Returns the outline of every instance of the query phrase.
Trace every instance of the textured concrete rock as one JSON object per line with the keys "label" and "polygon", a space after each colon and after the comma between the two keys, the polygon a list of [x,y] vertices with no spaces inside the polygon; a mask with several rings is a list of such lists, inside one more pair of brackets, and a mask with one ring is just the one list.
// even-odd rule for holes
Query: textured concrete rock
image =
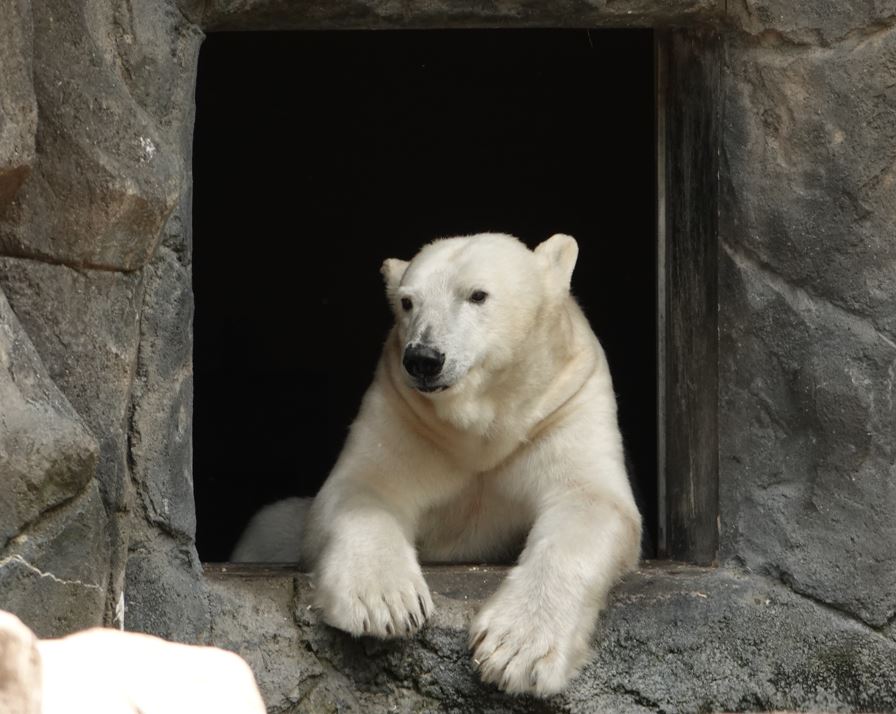
{"label": "textured concrete rock", "polygon": [[896,537],[896,467],[892,456],[896,417],[890,397],[896,365],[896,349],[865,322],[813,298],[730,248],[722,264],[722,278],[729,294],[731,315],[723,341],[723,380],[722,511],[724,554],[754,569],[779,576],[797,590],[855,614],[871,624],[882,625],[896,612],[896,570],[893,544]]}
{"label": "textured concrete rock", "polygon": [[130,427],[130,459],[133,465],[133,475],[146,517],[170,533],[181,536],[187,541],[194,539],[196,524],[193,494],[191,433],[192,419],[192,330],[193,300],[189,274],[167,247],[163,247],[145,272],[144,304],[140,328],[140,348],[133,395],[133,409]]}
{"label": "textured concrete rock", "polygon": [[665,711],[724,711],[801,709],[885,711],[893,708],[896,695],[896,665],[891,642],[881,637],[877,631],[827,608],[816,605],[775,583],[761,578],[720,571],[690,572],[686,569],[676,574],[652,574],[646,570],[620,588],[616,608],[609,611],[598,649],[598,666],[593,672],[593,681],[582,683],[600,690],[603,671],[616,688],[637,692],[637,702]]}
{"label": "textured concrete rock", "polygon": [[133,389],[129,439],[129,461],[138,499],[128,524],[131,552],[126,575],[126,620],[129,628],[176,638],[185,641],[194,641],[207,625],[207,606],[198,558],[194,542],[196,525],[192,475],[192,329],[193,301],[189,268],[182,263],[190,258],[188,247],[190,206],[187,194],[166,228],[162,246],[145,270],[140,346]]}
{"label": "textured concrete rock", "polygon": [[3,74],[3,80],[0,84],[0,214],[1,216],[30,172],[34,160],[37,117],[37,108],[32,81],[32,25],[30,0],[0,0],[0,15],[3,19],[0,29],[0,64]]}
{"label": "textured concrete rock", "polygon": [[[102,623],[109,575],[110,552],[107,518],[95,477],[100,448],[90,431],[51,378],[35,348],[25,334],[5,297],[0,293],[0,476],[4,482],[0,494],[0,600],[5,608],[16,613],[41,635],[56,635]],[[2,277],[13,277],[2,266]]]}
{"label": "textured concrete rock", "polygon": [[94,475],[98,450],[96,442],[79,416],[53,382],[2,292],[0,292],[0,417],[0,552],[15,535],[45,512],[71,499],[83,490]]}
{"label": "textured concrete rock", "polygon": [[15,538],[0,553],[1,557],[18,556],[42,571],[51,573],[59,579],[94,584],[105,589],[109,575],[110,542],[106,515],[96,482],[92,481],[82,494],[64,505],[53,509]]}
{"label": "textured concrete rock", "polygon": [[144,540],[136,533],[127,562],[124,592],[124,624],[127,629],[156,635],[180,642],[193,643],[203,642],[209,627],[208,597],[195,547],[181,545],[161,535]]}
{"label": "textured concrete rock", "polygon": [[254,578],[244,569],[210,575],[211,642],[242,654],[254,669],[270,712],[334,711],[567,712],[724,711],[802,708],[821,710],[889,710],[896,706],[896,643],[866,626],[798,596],[774,581],[719,571],[684,568],[641,570],[618,588],[595,639],[595,658],[566,693],[546,701],[506,696],[478,682],[467,653],[467,625],[483,599],[495,589],[503,574],[500,569],[439,568],[426,571],[438,613],[414,640],[391,642],[352,638],[317,623],[306,576],[269,570]]}
{"label": "textured concrete rock", "polygon": [[139,314],[142,298],[142,275],[138,273],[125,274],[106,271],[82,271],[25,259],[1,258],[0,263],[0,283],[34,343],[55,383],[65,394],[99,441],[100,453],[96,473],[108,517],[95,526],[109,536],[112,549],[110,566],[114,574],[108,599],[108,622],[113,621],[120,599],[128,542],[124,515],[133,499],[133,486],[127,464],[127,444],[132,385],[136,363],[139,334]]}
{"label": "textured concrete rock", "polygon": [[102,271],[84,271],[28,260],[0,258],[0,284],[57,386],[61,389],[100,442],[99,479],[106,503],[117,510],[125,507],[129,485],[126,462],[126,439],[128,410],[139,336],[139,313],[142,297],[142,278],[140,274],[124,274]]}
{"label": "textured concrete rock", "polygon": [[192,264],[192,214],[193,196],[192,183],[185,188],[180,200],[179,205],[172,213],[163,230],[162,245],[170,250],[175,256],[180,264],[189,269]]}
{"label": "textured concrete rock", "polygon": [[7,612],[0,611],[0,710],[6,714],[41,714],[41,694],[42,680],[41,663],[35,635],[15,616]]}
{"label": "textured concrete rock", "polygon": [[712,23],[724,19],[725,3],[720,0],[678,0],[674,2],[656,2],[649,0],[618,0],[614,2],[595,2],[591,0],[572,0],[562,3],[535,3],[507,0],[485,3],[467,1],[447,3],[440,0],[424,0],[409,6],[383,0],[341,1],[315,5],[299,4],[285,0],[179,0],[184,13],[208,31],[239,30],[428,28],[439,27],[465,28],[486,27],[634,27],[676,25],[697,22]]}
{"label": "textured concrete rock", "polygon": [[188,179],[189,144],[195,64],[201,34],[169,3],[89,2],[85,0],[62,0],[51,3],[38,3],[33,7],[35,87],[41,118],[37,131],[38,158],[35,170],[0,226],[0,251],[9,255],[31,256],[74,265],[130,270],[139,267],[151,257],[161,237],[161,230]]}
{"label": "textured concrete rock", "polygon": [[[326,666],[308,654],[308,649],[294,618],[296,583],[294,577],[287,573],[279,573],[274,577],[236,577],[224,580],[217,578],[209,579],[210,640],[217,646],[241,653],[255,673],[269,711],[288,711],[307,696],[312,689],[325,678]],[[357,701],[350,691],[344,695],[356,705]]]}
{"label": "textured concrete rock", "polygon": [[896,246],[891,239],[896,195],[896,124],[891,120],[896,107],[896,89],[892,85],[893,64],[896,53],[896,25],[864,40],[831,50],[811,48],[780,51],[757,47],[732,45],[729,49],[723,151],[728,225],[724,235],[798,287],[872,322],[892,340],[896,333]]}
{"label": "textured concrete rock", "polygon": [[54,513],[52,519],[35,532],[16,539],[0,558],[0,595],[4,608],[16,614],[41,637],[57,637],[81,629],[101,625],[104,619],[109,572],[109,549],[104,526],[106,518],[95,482],[86,493],[64,508]]}
{"label": "textured concrete rock", "polygon": [[893,23],[896,12],[896,3],[892,0],[817,0],[811,3],[795,3],[784,0],[745,0],[729,5],[730,17],[743,29],[753,34],[762,35],[764,40],[774,44],[781,41],[795,42],[803,44],[825,45],[845,39],[853,39],[872,34]]}
{"label": "textured concrete rock", "polygon": [[799,591],[879,626],[896,614],[896,486],[896,246],[891,237],[896,214],[896,92],[892,80],[896,43],[894,28],[834,49],[799,48],[782,51],[735,43],[729,48],[724,109],[722,239],[720,287],[720,467],[722,555],[758,571],[776,575]]}

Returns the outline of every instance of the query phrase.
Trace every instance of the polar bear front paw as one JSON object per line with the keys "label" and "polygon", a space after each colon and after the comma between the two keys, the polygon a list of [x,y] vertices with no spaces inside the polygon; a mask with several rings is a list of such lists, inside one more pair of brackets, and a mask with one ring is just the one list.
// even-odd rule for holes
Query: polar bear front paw
{"label": "polar bear front paw", "polygon": [[368,635],[382,638],[409,637],[416,633],[433,611],[434,607],[428,587],[416,562],[411,565],[385,562],[376,564],[345,563],[322,569],[315,585],[315,601],[326,623],[356,636]]}
{"label": "polar bear front paw", "polygon": [[564,637],[562,629],[547,619],[526,621],[516,610],[503,609],[500,601],[488,604],[476,617],[471,628],[469,644],[474,664],[484,682],[495,684],[502,690],[512,694],[528,693],[543,696],[554,694],[563,689],[577,672],[584,659],[587,648],[583,637],[568,634]]}

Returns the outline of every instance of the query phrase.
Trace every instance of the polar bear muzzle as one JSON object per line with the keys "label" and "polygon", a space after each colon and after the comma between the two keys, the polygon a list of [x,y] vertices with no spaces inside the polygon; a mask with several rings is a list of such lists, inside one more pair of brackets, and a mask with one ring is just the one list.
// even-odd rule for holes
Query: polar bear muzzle
{"label": "polar bear muzzle", "polygon": [[445,361],[445,354],[429,346],[417,343],[407,345],[403,355],[402,364],[409,375],[414,378],[418,390],[428,392],[445,389],[445,386],[431,383],[441,374]]}

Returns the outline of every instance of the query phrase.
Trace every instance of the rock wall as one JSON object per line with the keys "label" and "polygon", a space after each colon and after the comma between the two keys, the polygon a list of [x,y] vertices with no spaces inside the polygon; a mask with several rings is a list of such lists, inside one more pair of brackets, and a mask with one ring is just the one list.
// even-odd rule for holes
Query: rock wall
{"label": "rock wall", "polygon": [[34,158],[37,112],[32,73],[32,26],[30,0],[4,0],[0,6],[0,15],[5,19],[0,31],[0,64],[3,68],[4,80],[0,88],[0,211],[5,210],[30,172]]}
{"label": "rock wall", "polygon": [[723,560],[779,578],[797,591],[880,628],[896,615],[896,311],[896,129],[896,3],[820,3],[800,14],[788,3],[749,3],[736,19],[743,31],[730,34],[725,60],[722,142],[720,260],[720,475]]}
{"label": "rock wall", "polygon": [[[166,538],[165,529],[143,511],[154,473],[168,472],[171,491],[154,498],[161,508],[191,509],[189,460],[191,299],[189,271],[177,260],[189,260],[190,171],[195,70],[202,33],[171,3],[98,2],[79,0],[44,3],[4,0],[0,47],[4,81],[0,87],[0,217],[0,289],[13,309],[0,311],[0,323],[17,343],[34,347],[11,354],[22,366],[9,370],[14,385],[27,368],[43,375],[48,394],[42,431],[29,432],[47,454],[40,461],[20,441],[26,422],[4,402],[0,434],[0,458],[30,459],[28,478],[59,485],[59,493],[36,493],[16,507],[28,523],[4,519],[1,578],[39,577],[18,558],[23,547],[37,559],[54,561],[53,569],[28,560],[51,575],[40,581],[48,601],[31,600],[25,586],[4,588],[13,598],[22,595],[22,609],[11,607],[40,635],[60,634],[89,624],[121,622],[124,610],[123,590],[129,549],[142,547],[143,540],[131,537],[150,523],[157,538]],[[182,571],[181,561],[192,559],[194,581],[199,573],[187,515],[184,537],[167,570]],[[185,447],[160,453],[158,443],[166,438],[169,410],[185,412],[178,428]],[[80,462],[74,439],[44,440],[43,433],[75,429],[69,422],[83,430]],[[70,608],[72,582],[88,588],[91,607]],[[170,343],[178,334],[186,349],[162,354],[156,348],[159,330]],[[178,310],[160,329],[153,315],[165,308]],[[64,481],[61,467],[79,475]],[[158,382],[170,376],[178,384],[172,385]],[[185,398],[184,411],[174,401]]]}
{"label": "rock wall", "polygon": [[0,0],[0,480],[0,602],[44,637],[102,623],[239,649],[253,662],[272,711],[347,710],[531,710],[533,702],[505,699],[476,685],[463,651],[463,627],[478,602],[475,573],[429,574],[444,611],[418,642],[404,646],[352,642],[320,627],[307,609],[307,582],[293,575],[265,580],[204,576],[196,554],[191,468],[192,331],[190,158],[196,61],[204,29],[471,26],[637,26],[709,28],[721,43],[719,156],[719,570],[642,573],[623,586],[596,642],[598,660],[565,698],[537,706],[545,711],[603,709],[687,711],[709,708],[896,708],[896,512],[896,242],[896,2],[877,0],[796,4],[775,0],[534,4],[518,2],[396,5],[372,0],[307,7],[273,0],[133,3],[122,0]]}

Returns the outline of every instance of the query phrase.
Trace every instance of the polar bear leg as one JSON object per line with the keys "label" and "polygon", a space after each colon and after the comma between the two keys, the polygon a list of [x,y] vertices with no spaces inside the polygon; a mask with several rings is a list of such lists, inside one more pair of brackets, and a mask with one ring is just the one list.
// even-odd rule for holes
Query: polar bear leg
{"label": "polar bear leg", "polygon": [[307,513],[313,499],[292,497],[268,505],[258,511],[250,520],[239,539],[230,557],[230,562],[277,563],[292,563],[300,561],[302,538]]}
{"label": "polar bear leg", "polygon": [[415,550],[394,513],[384,504],[358,499],[344,505],[327,520],[329,536],[318,557],[314,573],[315,601],[326,623],[356,636],[367,635],[385,638],[411,636],[421,627],[434,609],[430,593],[417,560]]}
{"label": "polar bear leg", "polygon": [[533,693],[543,697],[562,690],[588,658],[590,636],[609,590],[618,579],[636,564],[639,546],[639,530],[636,518],[610,501],[590,500],[579,493],[556,502],[537,519],[519,562],[496,593],[477,615],[471,628],[470,642],[474,661],[484,681],[493,683],[509,693]]}

